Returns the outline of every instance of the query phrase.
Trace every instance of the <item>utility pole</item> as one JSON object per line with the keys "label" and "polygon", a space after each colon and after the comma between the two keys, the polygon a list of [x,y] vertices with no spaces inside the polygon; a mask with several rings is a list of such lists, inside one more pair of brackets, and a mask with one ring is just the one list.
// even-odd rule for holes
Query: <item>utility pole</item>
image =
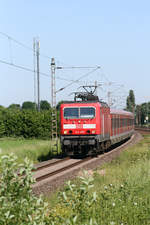
{"label": "utility pole", "polygon": [[36,99],[36,42],[34,37],[33,40],[33,61],[34,75],[34,96],[35,110],[36,108],[36,102],[37,104]]}
{"label": "utility pole", "polygon": [[38,97],[37,95],[38,99],[38,111],[40,111],[40,82],[39,67],[39,56],[40,52],[39,54],[40,49],[39,51],[40,47],[40,43],[39,40],[36,40],[36,50],[37,64],[37,93]]}
{"label": "utility pole", "polygon": [[55,151],[58,155],[58,143],[57,126],[57,118],[56,101],[56,90],[55,73],[56,66],[55,64],[55,60],[53,57],[51,60],[51,143],[53,146],[57,146],[54,148],[52,148],[54,152]]}
{"label": "utility pole", "polygon": [[55,75],[55,60],[53,57],[51,60],[51,105],[53,107],[51,108],[56,107],[56,90]]}

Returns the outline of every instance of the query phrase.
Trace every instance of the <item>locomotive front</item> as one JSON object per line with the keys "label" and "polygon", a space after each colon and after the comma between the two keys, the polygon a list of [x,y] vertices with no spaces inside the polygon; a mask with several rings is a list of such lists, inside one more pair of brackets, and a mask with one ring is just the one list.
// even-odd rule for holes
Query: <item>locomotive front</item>
{"label": "locomotive front", "polygon": [[87,154],[90,150],[90,147],[92,150],[95,145],[96,147],[96,140],[97,136],[100,131],[99,118],[100,113],[99,108],[99,103],[67,103],[65,104],[61,104],[60,109],[60,123],[61,142],[62,150],[64,153],[71,154],[76,154],[83,153]]}

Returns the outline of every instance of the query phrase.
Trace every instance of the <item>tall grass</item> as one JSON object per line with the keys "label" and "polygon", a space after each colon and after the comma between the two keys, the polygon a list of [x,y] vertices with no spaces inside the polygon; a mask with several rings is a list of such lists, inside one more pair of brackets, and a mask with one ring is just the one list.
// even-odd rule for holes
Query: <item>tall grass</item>
{"label": "tall grass", "polygon": [[[80,200],[83,201],[83,197],[82,199],[81,196],[83,192],[79,192],[78,190],[83,187],[83,180],[75,181],[76,187],[77,190],[73,191],[68,190],[68,186],[64,191],[66,197],[68,198],[65,205],[62,200],[58,200],[58,196],[56,202],[57,205],[54,204],[54,198],[53,201],[52,211],[56,217],[62,218],[62,217],[67,219],[68,215],[77,215],[77,224],[88,224],[89,218],[91,218],[91,221],[97,221],[97,224],[102,225],[108,224],[112,225],[117,224],[126,225],[139,225],[150,224],[150,136],[146,135],[143,140],[139,143],[123,152],[118,158],[114,160],[110,163],[106,164],[101,167],[96,169],[93,173],[90,171],[89,176],[92,176],[94,179],[93,184],[93,188],[91,188],[87,194],[87,197],[84,201],[86,202],[81,202],[81,206],[83,207],[84,203],[90,201],[89,196],[93,196],[94,193],[96,193],[96,202],[91,208],[87,207],[84,207],[84,216],[81,208],[82,215],[79,210],[73,210],[72,212],[71,204],[77,202],[80,204]],[[56,224],[61,224],[61,219],[60,221]]]}
{"label": "tall grass", "polygon": [[18,138],[1,138],[0,141],[0,156],[3,155],[13,153],[18,157],[18,162],[23,162],[25,158],[26,157],[27,157],[35,163],[42,161],[47,160],[51,158],[53,154],[52,150],[52,146],[50,140],[28,139]]}

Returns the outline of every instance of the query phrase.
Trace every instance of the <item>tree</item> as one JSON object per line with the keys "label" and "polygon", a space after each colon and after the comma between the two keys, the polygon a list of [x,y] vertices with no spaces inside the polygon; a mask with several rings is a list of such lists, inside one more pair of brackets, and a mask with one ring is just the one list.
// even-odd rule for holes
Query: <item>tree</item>
{"label": "tree", "polygon": [[23,102],[22,107],[22,109],[35,110],[37,108],[35,103],[30,101],[25,101],[27,102]]}
{"label": "tree", "polygon": [[19,109],[19,111],[21,107],[20,104],[12,104],[10,105],[9,105],[8,109]]}
{"label": "tree", "polygon": [[57,111],[58,110],[60,109],[60,105],[65,101],[60,100],[62,101],[59,101],[56,107]]}
{"label": "tree", "polygon": [[41,100],[40,103],[40,109],[43,110],[49,110],[51,107],[48,101],[44,100]]}
{"label": "tree", "polygon": [[4,106],[0,105],[0,111],[5,111],[6,109]]}
{"label": "tree", "polygon": [[0,112],[0,137],[3,137],[5,133],[5,125],[4,124],[2,112]]}
{"label": "tree", "polygon": [[135,98],[133,90],[130,90],[129,92],[129,96],[127,97],[126,104],[126,110],[134,113],[135,111]]}

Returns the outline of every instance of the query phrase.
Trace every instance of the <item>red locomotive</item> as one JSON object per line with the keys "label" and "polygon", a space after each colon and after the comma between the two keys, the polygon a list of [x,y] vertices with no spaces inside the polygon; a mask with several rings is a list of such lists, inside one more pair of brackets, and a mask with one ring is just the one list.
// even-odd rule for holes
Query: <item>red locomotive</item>
{"label": "red locomotive", "polygon": [[[60,124],[61,144],[63,152],[69,154],[74,154],[73,155],[82,153],[83,154],[87,154],[92,152],[97,153],[101,151],[104,151],[112,145],[125,139],[129,138],[133,134],[134,128],[134,117],[133,113],[122,110],[118,110],[110,109],[106,103],[99,101],[98,97],[93,94],[93,92],[88,93],[74,93],[76,94],[74,102],[68,102],[61,104],[60,109]],[[77,98],[81,98],[83,101],[77,101]]]}

